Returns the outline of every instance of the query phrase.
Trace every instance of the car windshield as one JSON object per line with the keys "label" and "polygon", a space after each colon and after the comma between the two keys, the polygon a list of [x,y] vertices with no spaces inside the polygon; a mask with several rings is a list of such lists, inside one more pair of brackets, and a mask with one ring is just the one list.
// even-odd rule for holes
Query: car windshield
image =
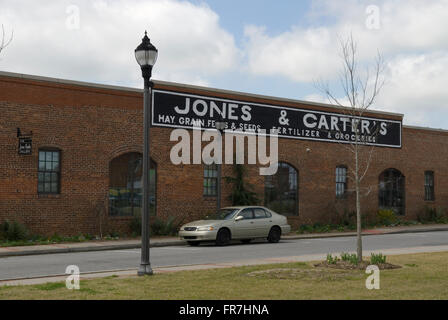
{"label": "car windshield", "polygon": [[206,217],[206,220],[229,220],[233,218],[234,216],[238,211],[238,209],[220,209],[218,212],[211,214]]}

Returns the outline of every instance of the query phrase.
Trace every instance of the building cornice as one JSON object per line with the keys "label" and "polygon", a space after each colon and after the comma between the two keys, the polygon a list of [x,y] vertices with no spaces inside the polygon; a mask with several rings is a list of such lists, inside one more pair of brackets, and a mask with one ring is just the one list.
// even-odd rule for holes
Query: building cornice
{"label": "building cornice", "polygon": [[[193,85],[171,82],[157,80],[153,80],[155,88],[162,87],[169,87],[175,89],[183,89],[201,91],[212,93],[222,94],[236,96],[243,98],[244,97],[273,101],[274,102],[283,102],[293,104],[298,104],[321,107],[329,109],[329,111],[341,111],[348,110],[351,108],[338,106],[330,104],[292,99],[241,92]],[[143,89],[122,86],[110,85],[87,82],[48,77],[0,71],[0,77],[8,77],[12,78],[61,84],[79,86],[91,88],[122,91],[137,93],[142,93]],[[398,117],[402,119],[404,114],[368,109],[365,113]]]}

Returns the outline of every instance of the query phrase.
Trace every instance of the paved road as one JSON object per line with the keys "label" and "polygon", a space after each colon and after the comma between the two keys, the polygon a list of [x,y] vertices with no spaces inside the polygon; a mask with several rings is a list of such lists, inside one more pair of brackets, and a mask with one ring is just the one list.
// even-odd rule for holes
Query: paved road
{"label": "paved road", "polygon": [[[341,237],[339,238],[303,239],[299,240],[283,240],[277,244],[272,244],[264,242],[260,242],[249,244],[234,244],[224,247],[218,247],[211,245],[203,245],[199,247],[179,246],[151,248],[151,264],[155,267],[236,262],[254,259],[277,258],[291,257],[304,255],[349,252],[356,250],[355,237]],[[0,258],[0,280],[51,275],[57,275],[64,274],[66,266],[71,265],[79,266],[81,273],[97,271],[137,268],[140,261],[140,249],[120,250],[28,256]],[[364,251],[420,247],[429,247],[448,245],[448,231],[383,235],[363,237]]]}

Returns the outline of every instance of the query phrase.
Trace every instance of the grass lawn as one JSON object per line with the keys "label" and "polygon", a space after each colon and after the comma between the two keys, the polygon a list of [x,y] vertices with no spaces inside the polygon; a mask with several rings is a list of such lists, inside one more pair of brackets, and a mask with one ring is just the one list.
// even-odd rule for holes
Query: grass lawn
{"label": "grass lawn", "polygon": [[141,278],[135,277],[123,278],[114,276],[107,278],[81,281],[81,290],[72,291],[65,288],[65,283],[52,283],[40,285],[11,287],[0,287],[0,299],[160,299],[164,300],[175,299],[317,299],[448,299],[448,252],[387,256],[387,262],[403,266],[399,269],[382,270],[380,277],[380,290],[366,290],[365,281],[368,275],[358,270],[339,270],[315,268],[312,263],[296,263],[241,267],[157,274],[153,276]]}

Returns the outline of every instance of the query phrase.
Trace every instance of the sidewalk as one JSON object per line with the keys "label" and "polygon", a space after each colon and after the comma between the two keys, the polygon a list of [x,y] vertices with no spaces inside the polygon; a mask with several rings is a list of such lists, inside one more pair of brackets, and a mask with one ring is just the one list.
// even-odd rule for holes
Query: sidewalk
{"label": "sidewalk", "polygon": [[[109,241],[96,241],[76,243],[65,243],[46,245],[18,246],[14,247],[0,247],[0,258],[4,257],[62,253],[97,251],[112,250],[135,249],[140,248],[141,244],[140,240],[111,240]],[[386,234],[410,233],[440,231],[448,231],[448,225],[444,224],[437,224],[435,225],[424,225],[410,226],[388,227],[364,230],[363,233],[364,236]],[[284,240],[323,238],[340,237],[355,236],[357,232],[335,232],[333,233],[299,234],[291,233],[281,237]],[[151,238],[151,247],[159,247],[185,245],[185,241],[180,240],[176,237]]]}

